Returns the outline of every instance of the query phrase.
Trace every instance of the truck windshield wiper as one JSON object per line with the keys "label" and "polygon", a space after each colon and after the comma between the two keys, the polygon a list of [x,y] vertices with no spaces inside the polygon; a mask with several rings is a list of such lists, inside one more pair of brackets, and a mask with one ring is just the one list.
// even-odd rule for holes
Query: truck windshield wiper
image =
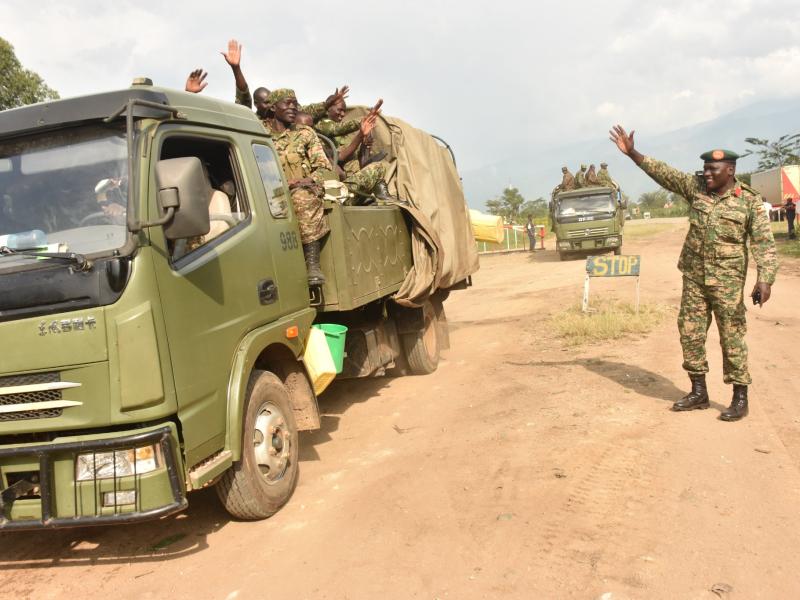
{"label": "truck windshield wiper", "polygon": [[0,258],[4,256],[19,255],[40,258],[46,258],[74,265],[78,271],[86,271],[92,268],[92,262],[81,254],[66,252],[38,252],[35,248],[25,249],[13,249],[3,245],[0,249]]}

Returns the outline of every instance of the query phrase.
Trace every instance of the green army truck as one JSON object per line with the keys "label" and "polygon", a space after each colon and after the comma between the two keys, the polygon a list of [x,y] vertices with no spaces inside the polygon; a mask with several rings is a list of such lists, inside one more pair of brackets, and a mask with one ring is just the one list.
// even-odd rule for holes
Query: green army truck
{"label": "green army truck", "polygon": [[618,189],[608,187],[585,187],[574,190],[564,191],[554,193],[550,207],[552,228],[556,236],[557,251],[561,260],[566,260],[573,255],[612,251],[618,256],[622,251],[625,204]]}
{"label": "green army truck", "polygon": [[171,514],[187,507],[187,492],[214,485],[225,508],[239,519],[265,519],[289,500],[298,479],[298,432],[321,426],[317,399],[303,356],[313,323],[337,323],[349,326],[343,377],[432,372],[449,340],[443,303],[451,290],[465,288],[478,265],[463,196],[452,156],[430,136],[397,120],[385,118],[375,132],[392,166],[389,188],[409,201],[407,206],[350,206],[334,200],[325,203],[331,228],[321,255],[327,282],[323,288],[309,290],[299,232],[287,185],[270,138],[250,110],[211,98],[155,87],[147,79],[127,89],[0,112],[0,531],[134,522]]}

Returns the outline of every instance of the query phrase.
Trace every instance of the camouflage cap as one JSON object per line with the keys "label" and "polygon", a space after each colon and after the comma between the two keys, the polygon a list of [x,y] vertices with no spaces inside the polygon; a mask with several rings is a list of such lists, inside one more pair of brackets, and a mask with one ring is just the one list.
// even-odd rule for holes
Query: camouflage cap
{"label": "camouflage cap", "polygon": [[735,162],[741,156],[732,151],[723,149],[715,149],[699,155],[704,162],[717,162],[721,161],[726,162]]}
{"label": "camouflage cap", "polygon": [[603,162],[601,162],[600,165],[601,168],[606,168],[608,166],[607,163]]}
{"label": "camouflage cap", "polygon": [[587,168],[588,167],[584,164],[581,164],[580,169],[581,170],[586,170]]}
{"label": "camouflage cap", "polygon": [[272,105],[282,100],[289,98],[296,98],[294,90],[287,88],[280,88],[273,91],[268,95],[266,100],[267,104]]}

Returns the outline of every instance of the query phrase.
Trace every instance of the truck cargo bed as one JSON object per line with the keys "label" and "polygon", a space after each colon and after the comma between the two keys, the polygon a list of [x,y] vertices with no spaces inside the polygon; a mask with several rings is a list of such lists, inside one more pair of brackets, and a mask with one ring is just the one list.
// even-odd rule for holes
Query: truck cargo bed
{"label": "truck cargo bed", "polygon": [[409,229],[401,209],[395,206],[344,206],[334,202],[329,202],[325,204],[332,232],[323,240],[321,264],[326,280],[323,287],[322,304],[317,309],[326,312],[351,310],[384,296],[392,294],[399,289],[413,265]]}

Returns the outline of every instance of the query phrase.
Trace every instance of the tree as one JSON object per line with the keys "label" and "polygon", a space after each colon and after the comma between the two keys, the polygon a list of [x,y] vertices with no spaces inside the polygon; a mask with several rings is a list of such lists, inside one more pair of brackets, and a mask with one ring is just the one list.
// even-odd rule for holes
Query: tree
{"label": "tree", "polygon": [[669,203],[670,197],[669,193],[663,189],[650,192],[646,192],[640,195],[638,203],[643,209],[649,209],[664,208],[665,205]]}
{"label": "tree", "polygon": [[0,110],[4,110],[50,99],[59,99],[58,93],[47,86],[39,75],[32,71],[23,68],[16,56],[12,44],[0,37]]}
{"label": "tree", "polygon": [[525,202],[524,197],[520,194],[518,189],[510,186],[502,192],[500,197],[485,201],[487,209],[490,214],[502,216],[506,222],[515,223],[519,221],[521,208]]}
{"label": "tree", "polygon": [[763,170],[786,165],[793,165],[800,164],[800,133],[791,135],[787,134],[779,137],[777,141],[771,142],[767,139],[756,138],[754,137],[745,138],[745,142],[756,147],[748,150],[743,156],[748,156],[754,154],[759,155],[759,161],[758,166],[759,170]]}
{"label": "tree", "polygon": [[522,205],[519,211],[520,222],[527,222],[528,218],[534,219],[538,218],[540,219],[546,217],[548,214],[548,202],[544,198],[540,197],[532,201],[525,201]]}

